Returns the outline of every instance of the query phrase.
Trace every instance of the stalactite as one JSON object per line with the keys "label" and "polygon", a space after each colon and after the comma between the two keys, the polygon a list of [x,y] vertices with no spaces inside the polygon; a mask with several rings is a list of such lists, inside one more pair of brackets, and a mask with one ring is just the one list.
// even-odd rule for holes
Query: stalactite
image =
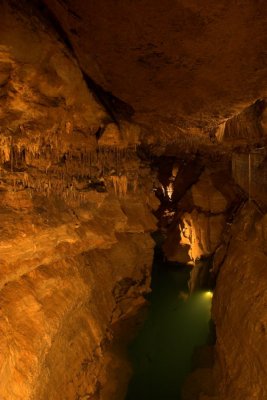
{"label": "stalactite", "polygon": [[127,193],[127,177],[124,175],[120,177],[120,181],[121,195],[126,195]]}
{"label": "stalactite", "polygon": [[[34,132],[31,138],[31,142],[25,142],[25,137],[17,139],[15,144],[11,136],[4,136],[0,137],[0,162],[10,161],[10,170],[13,172],[22,167],[30,166],[31,175],[35,176],[34,180],[26,171],[22,176],[21,180],[13,182],[13,188],[28,188],[32,194],[42,195],[48,197],[55,195],[76,203],[76,204],[86,200],[86,195],[77,192],[74,177],[81,180],[78,187],[85,187],[87,183],[82,180],[92,180],[93,183],[99,184],[99,179],[115,174],[112,179],[108,178],[109,186],[112,185],[117,196],[121,197],[126,195],[128,190],[128,180],[126,176],[121,174],[124,168],[125,161],[131,158],[132,153],[132,149],[128,147],[123,148],[116,146],[100,146],[95,149],[90,148],[76,148],[75,151],[62,143],[58,135],[58,131],[52,130],[47,132],[45,137],[40,132]],[[138,184],[138,180],[131,179],[130,186],[132,191],[136,192]],[[37,175],[32,173],[32,168],[36,168]],[[27,134],[24,130],[24,136]]]}
{"label": "stalactite", "polygon": [[134,178],[133,185],[133,192],[136,193],[137,192],[138,184],[138,178]]}
{"label": "stalactite", "polygon": [[112,181],[115,193],[117,195],[120,197],[121,197],[127,194],[128,181],[126,176],[124,175],[120,176],[112,176]]}
{"label": "stalactite", "polygon": [[29,177],[28,173],[25,172],[23,175],[23,183],[24,187],[28,187],[29,185]]}
{"label": "stalactite", "polygon": [[119,170],[118,172],[119,159],[118,152],[118,148],[116,148],[116,171],[118,176],[118,174]]}
{"label": "stalactite", "polygon": [[13,139],[11,139],[10,148],[10,168],[11,172],[13,172],[14,164],[14,159],[13,144]]}

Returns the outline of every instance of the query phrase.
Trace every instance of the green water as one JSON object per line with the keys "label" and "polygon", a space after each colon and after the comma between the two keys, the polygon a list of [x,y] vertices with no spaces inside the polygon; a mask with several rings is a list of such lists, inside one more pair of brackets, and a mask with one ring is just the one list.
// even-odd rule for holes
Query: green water
{"label": "green water", "polygon": [[132,362],[134,373],[128,389],[126,400],[181,400],[181,388],[186,376],[190,372],[192,355],[195,347],[206,343],[208,339],[211,299],[204,290],[196,292],[187,299],[185,295],[179,295],[180,291],[188,293],[187,282],[189,278],[189,267],[168,267],[160,268],[156,265],[152,283],[152,292],[149,297],[150,305],[146,321],[129,349],[130,357]]}

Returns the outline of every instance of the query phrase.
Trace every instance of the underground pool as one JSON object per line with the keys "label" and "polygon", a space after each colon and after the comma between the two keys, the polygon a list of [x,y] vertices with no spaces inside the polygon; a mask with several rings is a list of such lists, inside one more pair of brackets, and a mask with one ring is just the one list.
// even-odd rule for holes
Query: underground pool
{"label": "underground pool", "polygon": [[181,400],[181,389],[185,379],[191,369],[191,362],[194,349],[199,346],[206,344],[209,334],[210,313],[212,293],[206,290],[198,290],[189,296],[188,285],[190,270],[188,266],[175,266],[155,261],[152,282],[152,291],[148,299],[150,304],[146,320],[134,340],[129,347],[129,355],[133,368],[133,375],[129,385],[126,400]]}

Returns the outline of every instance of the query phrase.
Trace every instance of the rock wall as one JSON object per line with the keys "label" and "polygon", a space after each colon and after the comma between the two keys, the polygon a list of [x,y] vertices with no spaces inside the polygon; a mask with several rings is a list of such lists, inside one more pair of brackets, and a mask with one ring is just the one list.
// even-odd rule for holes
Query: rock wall
{"label": "rock wall", "polygon": [[217,140],[231,143],[237,146],[242,144],[245,145],[262,142],[266,135],[265,122],[266,107],[266,103],[265,99],[258,100],[250,106],[245,108],[242,112],[229,119],[223,124],[219,128],[217,135]]}
{"label": "rock wall", "polygon": [[[110,379],[110,359],[107,348],[113,337],[114,324],[135,312],[144,302],[144,294],[149,290],[153,248],[150,232],[157,229],[151,211],[158,206],[152,191],[156,179],[147,163],[138,159],[135,148],[142,141],[148,145],[159,142],[166,151],[166,156],[175,155],[178,147],[172,145],[181,142],[187,157],[202,144],[209,150],[216,140],[211,134],[218,124],[222,122],[217,139],[227,148],[266,143],[266,100],[258,101],[240,113],[243,108],[265,95],[265,60],[255,79],[255,69],[265,38],[260,26],[254,23],[254,36],[246,21],[258,19],[265,27],[261,1],[254,5],[249,0],[238,26],[235,16],[240,16],[240,2],[212,9],[213,27],[201,39],[208,56],[205,60],[178,60],[178,67],[189,71],[189,81],[178,74],[173,81],[159,80],[158,71],[150,83],[150,68],[168,68],[176,68],[177,49],[165,59],[166,51],[154,51],[156,47],[162,47],[162,30],[158,30],[157,19],[162,17],[161,6],[156,11],[157,38],[144,46],[134,39],[132,44],[138,75],[147,85],[136,85],[136,71],[129,69],[131,89],[123,84],[122,75],[130,61],[117,56],[117,42],[106,27],[105,20],[121,31],[117,19],[130,27],[128,20],[120,17],[125,13],[117,8],[117,18],[105,8],[106,18],[92,5],[82,7],[82,2],[68,6],[66,2],[46,2],[59,18],[67,36],[57,34],[55,19],[51,25],[45,18],[40,2],[3,0],[0,12],[0,227],[0,400],[103,400],[103,388]],[[172,180],[165,188],[167,209],[164,217],[167,238],[164,249],[168,259],[182,261],[196,260],[215,253],[214,272],[219,274],[214,300],[213,315],[217,330],[216,359],[214,370],[205,371],[204,375],[215,379],[217,393],[202,392],[198,399],[235,400],[262,400],[267,397],[265,364],[266,344],[266,218],[253,203],[243,209],[231,227],[232,213],[243,197],[233,184],[228,166],[205,161],[199,165],[197,158],[189,164],[174,166]],[[221,63],[221,52],[215,41],[210,50],[205,45],[215,33],[224,42],[225,21],[231,21],[232,33],[243,32],[235,44],[236,48],[224,57],[226,64]],[[96,84],[82,72],[75,57],[74,51],[86,74],[90,74],[108,90],[113,86],[118,94],[139,108],[136,121],[144,123],[143,133],[131,120],[122,119],[123,115],[131,116],[132,109]],[[202,8],[184,5],[175,10],[184,27],[184,15],[189,16],[189,29],[196,19],[205,19],[203,27],[209,24],[209,5]],[[218,89],[212,83],[207,93],[196,96],[210,67],[219,71],[217,82],[228,81],[226,93],[218,104]],[[247,166],[241,155],[236,165],[236,181],[248,191]],[[240,75],[240,64],[230,61],[247,55],[241,44],[247,43],[253,58],[251,65],[245,61],[248,70]],[[93,36],[82,28],[82,10],[88,22],[95,15]],[[188,95],[188,82],[192,80],[192,65],[196,67],[192,96]],[[221,79],[229,62],[235,69],[226,79]],[[208,59],[213,52],[221,67],[215,69]],[[175,80],[185,83],[185,91],[178,94]],[[113,54],[102,50],[110,49],[109,40],[116,44]],[[173,86],[166,96],[161,97],[166,84]],[[262,182],[262,175],[258,175],[253,192]],[[265,157],[255,168],[264,171]],[[174,35],[180,44],[185,32]],[[250,90],[239,84],[249,79]],[[163,24],[169,26],[169,17],[165,14]],[[139,4],[134,15],[140,21]],[[102,23],[108,39],[102,38]],[[100,66],[93,54],[99,55]],[[253,37],[253,42],[246,41],[246,37]],[[129,38],[126,34],[127,50],[129,46]],[[122,57],[127,56],[122,45]],[[140,86],[147,92],[140,94]],[[116,106],[121,112],[114,113]]]}
{"label": "rock wall", "polygon": [[[170,206],[173,216],[166,230],[167,237],[164,245],[164,249],[166,256],[169,260],[183,262],[194,261],[210,256],[216,251],[222,240],[224,231],[227,229],[228,220],[231,216],[233,209],[242,200],[238,198],[239,190],[232,180],[227,161],[223,163],[213,163],[212,167],[206,162],[206,166],[196,181],[184,194],[178,203],[175,197],[171,198]],[[180,179],[175,178],[174,185],[182,180],[183,172],[182,168],[177,175],[181,175]],[[176,192],[175,186],[173,193]]]}
{"label": "rock wall", "polygon": [[143,296],[149,289],[154,244],[149,233],[155,229],[155,219],[150,211],[156,206],[148,177],[149,166],[137,158],[135,149],[138,142],[138,130],[135,125],[125,121],[116,122],[99,100],[88,88],[72,54],[53,29],[28,2],[10,2],[1,3],[0,62],[0,175],[0,227],[1,231],[0,254],[0,399],[5,400],[70,400],[97,397],[108,378],[108,366],[105,355],[107,344],[113,339],[113,324],[134,312],[144,301]]}
{"label": "rock wall", "polygon": [[257,201],[265,210],[265,206],[267,199],[266,193],[267,185],[267,178],[266,165],[267,161],[266,152],[266,147],[261,147],[261,148],[248,151],[241,153],[234,152],[232,155],[232,165],[233,177],[238,184],[247,194],[251,199]]}
{"label": "rock wall", "polygon": [[218,400],[238,399],[251,399],[260,400],[267,397],[266,374],[265,368],[267,347],[266,343],[266,322],[267,318],[266,309],[267,295],[266,220],[266,215],[262,215],[253,204],[247,204],[241,211],[232,227],[230,245],[218,278],[213,303],[212,313],[216,326],[217,339],[216,344],[216,355],[215,374],[218,387]]}
{"label": "rock wall", "polygon": [[[129,314],[144,301],[142,296],[149,290],[153,250],[153,242],[147,231],[154,229],[154,222],[140,199],[128,196],[123,202],[133,202],[133,210],[140,209],[141,216],[139,223],[132,224],[117,198],[106,193],[98,203],[90,204],[90,213],[86,209],[88,204],[81,209],[64,209],[59,207],[55,210],[58,214],[57,226],[46,227],[47,213],[21,210],[12,211],[2,208],[1,228],[9,231],[13,238],[1,241],[1,277],[2,282],[0,296],[1,308],[0,329],[1,333],[0,380],[0,396],[4,399],[62,399],[62,392],[65,399],[73,399],[79,396],[93,393],[96,389],[106,342],[112,339],[112,324]],[[26,222],[19,228],[16,222],[22,213],[24,221],[38,222],[30,233]],[[12,215],[14,225],[9,224]],[[48,212],[53,207],[48,205]]]}
{"label": "rock wall", "polygon": [[[214,348],[208,347],[204,350],[203,363],[194,370],[187,379],[183,392],[183,400],[261,400],[267,398],[267,380],[265,362],[267,349],[266,340],[267,265],[266,250],[266,214],[263,207],[258,205],[255,198],[244,203],[245,196],[234,183],[228,170],[228,176],[225,169],[218,170],[218,166],[214,164],[213,169],[207,166],[198,179],[184,195],[178,204],[170,205],[173,215],[169,212],[170,225],[166,227],[167,237],[164,247],[166,256],[173,260],[183,262],[214,254],[212,272],[217,279],[212,308],[212,318],[216,328],[216,342]],[[262,155],[257,166],[256,161],[252,164],[264,174],[265,168],[263,162],[266,155]],[[241,162],[234,178],[238,183],[241,178]],[[214,366],[212,360],[206,361],[210,353],[214,353]],[[265,201],[260,192],[255,190],[261,201]],[[216,226],[213,220],[221,221]],[[239,155],[240,159],[246,155]],[[243,191],[247,190],[244,184]],[[191,280],[195,278],[191,275]]]}
{"label": "rock wall", "polygon": [[214,348],[214,365],[205,361],[212,348],[204,349],[203,365],[194,370],[188,378],[184,387],[183,400],[248,400],[252,399],[261,400],[267,398],[266,371],[265,364],[267,348],[266,335],[267,270],[266,241],[266,217],[253,202],[247,202],[238,212],[228,234],[229,245],[224,250],[213,298],[212,309],[212,316],[216,329],[216,342]]}

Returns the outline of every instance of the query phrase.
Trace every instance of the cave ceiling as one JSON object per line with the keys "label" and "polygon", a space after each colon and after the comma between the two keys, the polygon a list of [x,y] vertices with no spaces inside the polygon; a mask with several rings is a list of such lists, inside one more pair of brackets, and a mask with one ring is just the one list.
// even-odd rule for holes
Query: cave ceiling
{"label": "cave ceiling", "polygon": [[127,104],[134,110],[133,119],[148,130],[158,131],[159,135],[171,130],[174,135],[182,131],[193,130],[208,131],[243,109],[257,100],[266,96],[267,88],[267,0],[144,0],[125,0],[121,1],[109,0],[90,1],[78,0],[44,0],[45,4],[52,12],[73,49],[83,71],[98,85]]}

